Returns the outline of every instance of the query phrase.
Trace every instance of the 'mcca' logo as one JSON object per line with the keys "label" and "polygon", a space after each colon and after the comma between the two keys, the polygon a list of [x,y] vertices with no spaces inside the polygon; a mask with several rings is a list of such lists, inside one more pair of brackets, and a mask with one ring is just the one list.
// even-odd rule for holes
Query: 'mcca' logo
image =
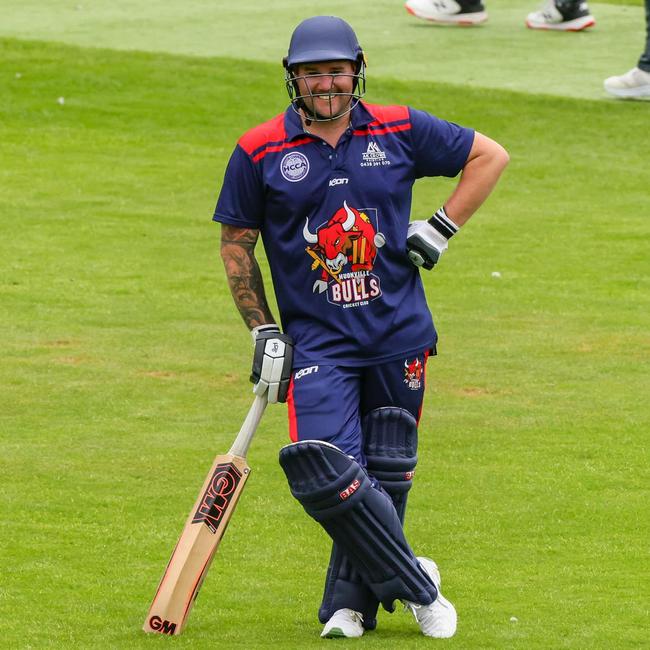
{"label": "'mcca' logo", "polygon": [[303,179],[307,176],[310,167],[308,159],[302,153],[296,152],[292,152],[285,155],[282,159],[280,165],[281,172],[284,178],[290,182],[297,182]]}

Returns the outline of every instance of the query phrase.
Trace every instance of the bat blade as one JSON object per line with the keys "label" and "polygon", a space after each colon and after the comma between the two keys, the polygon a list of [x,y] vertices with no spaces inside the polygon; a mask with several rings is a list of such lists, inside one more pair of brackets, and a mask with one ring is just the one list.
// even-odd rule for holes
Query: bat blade
{"label": "bat blade", "polygon": [[163,575],[143,626],[144,632],[177,635],[183,631],[192,607],[234,510],[250,472],[245,457],[230,453],[216,457],[183,530]]}

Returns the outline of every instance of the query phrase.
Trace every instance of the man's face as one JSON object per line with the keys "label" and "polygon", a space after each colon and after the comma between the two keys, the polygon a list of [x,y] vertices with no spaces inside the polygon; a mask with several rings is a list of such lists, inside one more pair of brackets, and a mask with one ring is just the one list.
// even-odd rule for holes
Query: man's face
{"label": "man's face", "polygon": [[355,80],[355,67],[351,61],[327,61],[320,62],[300,64],[295,67],[295,74],[300,96],[302,94],[304,103],[310,112],[321,118],[335,118],[346,112],[352,100],[352,96]]}

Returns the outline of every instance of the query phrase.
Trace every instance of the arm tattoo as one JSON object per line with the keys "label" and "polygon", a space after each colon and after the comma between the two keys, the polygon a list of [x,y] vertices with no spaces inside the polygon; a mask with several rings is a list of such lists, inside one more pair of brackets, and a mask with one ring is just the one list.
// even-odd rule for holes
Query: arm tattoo
{"label": "arm tattoo", "polygon": [[246,325],[251,329],[259,325],[275,322],[267,303],[260,269],[254,254],[254,250],[259,234],[259,230],[236,227],[222,223],[221,234],[221,254],[225,267],[230,290],[236,305]]}

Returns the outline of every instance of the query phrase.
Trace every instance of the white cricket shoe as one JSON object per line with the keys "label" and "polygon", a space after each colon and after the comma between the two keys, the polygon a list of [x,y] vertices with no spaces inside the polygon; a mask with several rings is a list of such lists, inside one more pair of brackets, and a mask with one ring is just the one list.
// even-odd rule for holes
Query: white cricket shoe
{"label": "white cricket shoe", "polygon": [[447,599],[443,597],[440,590],[441,582],[440,573],[436,564],[433,560],[418,556],[419,563],[430,577],[438,591],[438,595],[435,601],[428,605],[421,605],[404,600],[405,607],[412,612],[424,636],[439,638],[449,638],[455,634],[457,625],[457,616],[455,608]]}
{"label": "white cricket shoe", "polygon": [[351,609],[338,609],[325,625],[320,637],[329,638],[357,638],[362,636],[364,632],[362,615],[358,612]]}
{"label": "white cricket shoe", "polygon": [[480,0],[462,5],[455,0],[407,0],[405,7],[410,14],[419,18],[437,23],[459,25],[463,26],[479,24],[486,21],[488,16],[483,5]]}
{"label": "white cricket shoe", "polygon": [[541,10],[531,13],[527,17],[526,22],[526,26],[532,29],[538,29],[568,31],[579,31],[595,25],[595,19],[590,13],[586,2],[581,2],[578,4],[564,0],[548,0]]}
{"label": "white cricket shoe", "polygon": [[644,71],[637,67],[622,75],[610,77],[604,81],[604,87],[607,92],[618,97],[627,98],[635,98],[650,97],[650,72]]}

